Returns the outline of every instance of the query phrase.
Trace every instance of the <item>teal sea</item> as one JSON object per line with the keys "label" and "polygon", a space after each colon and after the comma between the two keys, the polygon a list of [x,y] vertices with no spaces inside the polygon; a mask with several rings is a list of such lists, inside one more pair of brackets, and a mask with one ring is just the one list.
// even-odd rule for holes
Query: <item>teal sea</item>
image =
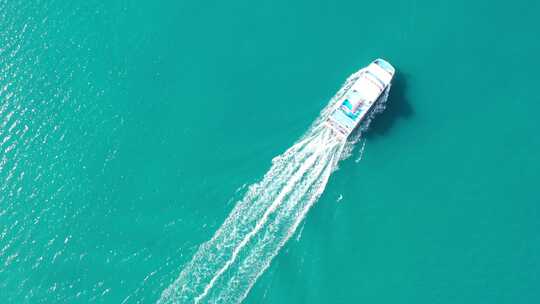
{"label": "teal sea", "polygon": [[[537,86],[540,57],[540,1],[383,1],[194,1],[0,0],[0,303],[314,303],[540,303],[540,93]],[[210,249],[200,246],[226,227],[229,214],[255,190],[254,206],[268,211],[264,204],[275,202],[270,187],[253,188],[273,166],[284,183],[305,177],[283,173],[313,160],[276,159],[302,137],[349,75],[379,56],[395,65],[397,72],[384,112],[376,116],[347,158],[341,160],[326,182],[316,184],[322,195],[313,197],[313,206],[302,192],[295,201],[287,195],[282,203],[307,204],[305,217],[293,212],[268,216],[267,235],[255,234],[236,259],[212,260],[239,243],[207,243]],[[227,237],[251,237],[248,231],[225,229]],[[209,285],[207,297],[198,297]],[[210,281],[223,268],[223,276]]]}

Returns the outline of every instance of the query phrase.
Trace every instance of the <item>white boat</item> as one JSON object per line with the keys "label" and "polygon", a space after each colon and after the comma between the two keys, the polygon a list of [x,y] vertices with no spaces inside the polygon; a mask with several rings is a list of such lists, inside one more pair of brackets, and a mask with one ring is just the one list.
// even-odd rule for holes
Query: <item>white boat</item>
{"label": "white boat", "polygon": [[382,59],[376,59],[366,67],[353,74],[350,79],[350,85],[346,88],[344,93],[338,96],[337,105],[333,110],[325,122],[326,126],[332,130],[339,138],[346,139],[362,121],[366,118],[368,113],[372,110],[383,93],[389,86],[395,73],[394,67],[389,63]]}

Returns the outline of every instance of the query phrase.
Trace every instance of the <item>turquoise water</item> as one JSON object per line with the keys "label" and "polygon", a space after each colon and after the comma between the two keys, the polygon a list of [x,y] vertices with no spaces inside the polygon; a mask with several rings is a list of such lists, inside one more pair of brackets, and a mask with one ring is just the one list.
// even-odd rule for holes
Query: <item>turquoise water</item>
{"label": "turquoise water", "polygon": [[304,133],[348,76],[377,57],[387,58],[398,70],[385,110],[373,122],[349,158],[340,162],[317,202],[248,293],[245,303],[534,303],[540,301],[540,216],[539,211],[540,149],[540,100],[535,84],[540,63],[540,33],[537,21],[540,2],[519,0],[508,3],[454,1],[442,4],[429,1],[387,1],[383,3],[352,1],[237,1],[233,2],[163,1],[155,4],[120,1],[0,1],[0,303],[154,303],[188,265],[201,244],[211,238],[252,184],[259,182],[272,165],[271,160],[292,146]]}

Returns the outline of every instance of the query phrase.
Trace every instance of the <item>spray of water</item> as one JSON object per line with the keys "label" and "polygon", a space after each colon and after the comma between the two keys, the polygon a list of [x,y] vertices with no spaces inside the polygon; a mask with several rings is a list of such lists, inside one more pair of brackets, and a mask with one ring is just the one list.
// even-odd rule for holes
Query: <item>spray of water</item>
{"label": "spray of water", "polygon": [[[350,153],[355,142],[360,139],[360,133],[368,127],[370,117],[350,142],[340,140],[328,129],[321,124],[333,108],[335,103],[355,79],[354,73],[347,81],[342,88],[324,109],[308,131],[293,146],[272,161],[272,165],[261,181],[249,187],[243,199],[237,203],[232,212],[210,240],[200,246],[190,262],[184,267],[179,276],[168,288],[163,291],[158,303],[239,303],[244,299],[255,282],[268,266],[288,239],[292,236],[312,205],[316,202],[326,187],[330,174],[336,169],[338,161]],[[379,107],[383,107],[387,97],[387,93],[379,102]]]}

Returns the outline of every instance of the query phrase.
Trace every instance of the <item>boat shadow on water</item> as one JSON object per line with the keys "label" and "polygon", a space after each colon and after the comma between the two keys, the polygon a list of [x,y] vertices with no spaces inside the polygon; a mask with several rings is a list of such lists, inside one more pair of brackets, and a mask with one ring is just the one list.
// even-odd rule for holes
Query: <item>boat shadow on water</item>
{"label": "boat shadow on water", "polygon": [[375,117],[365,135],[368,138],[373,138],[380,135],[386,135],[393,127],[399,119],[407,119],[414,115],[413,109],[407,97],[406,91],[407,85],[405,75],[401,73],[397,73],[393,81],[386,106],[386,109]]}

